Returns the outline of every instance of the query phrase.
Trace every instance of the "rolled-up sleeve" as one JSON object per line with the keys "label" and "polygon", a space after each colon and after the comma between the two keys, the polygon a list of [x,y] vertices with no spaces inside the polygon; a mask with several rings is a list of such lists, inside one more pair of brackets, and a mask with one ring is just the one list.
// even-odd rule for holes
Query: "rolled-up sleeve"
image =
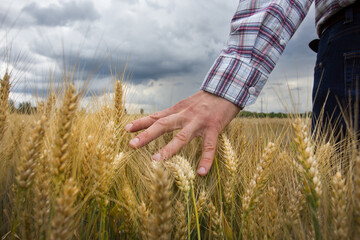
{"label": "rolled-up sleeve", "polygon": [[213,64],[203,82],[201,89],[208,92],[224,98],[243,108],[254,103],[259,95],[275,65],[286,45],[297,29],[306,15],[313,0],[284,0],[270,1],[240,0],[238,8],[231,22],[231,32],[227,44]]}

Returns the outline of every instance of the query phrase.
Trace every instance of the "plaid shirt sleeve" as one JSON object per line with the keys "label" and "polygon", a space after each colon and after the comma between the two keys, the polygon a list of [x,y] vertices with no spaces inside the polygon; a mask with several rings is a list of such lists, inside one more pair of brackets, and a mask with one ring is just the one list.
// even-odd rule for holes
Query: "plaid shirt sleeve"
{"label": "plaid shirt sleeve", "polygon": [[237,10],[231,22],[231,32],[226,47],[221,51],[220,55],[210,69],[200,89],[224,98],[232,102],[242,108],[255,102],[258,96],[286,45],[306,15],[313,0],[273,0],[269,1],[253,0],[240,0]]}

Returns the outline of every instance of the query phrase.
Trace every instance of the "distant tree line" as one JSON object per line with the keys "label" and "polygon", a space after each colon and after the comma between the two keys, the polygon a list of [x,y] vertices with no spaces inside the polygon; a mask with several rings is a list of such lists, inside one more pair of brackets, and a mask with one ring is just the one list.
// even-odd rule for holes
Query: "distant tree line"
{"label": "distant tree line", "polygon": [[8,105],[10,112],[14,113],[27,114],[35,113],[37,110],[38,109],[34,106],[32,106],[30,102],[24,102],[20,103],[18,107],[15,106],[14,101],[10,100]]}
{"label": "distant tree line", "polygon": [[[236,116],[239,118],[288,118],[292,116],[294,116],[294,114],[282,113],[278,112],[278,113],[273,112],[267,113],[261,113],[246,111],[242,111]],[[295,115],[302,117],[311,116],[311,113],[303,113]]]}
{"label": "distant tree line", "polygon": [[[236,116],[239,118],[288,118],[294,115],[295,114],[282,113],[280,112],[276,113],[272,112],[268,113],[262,113],[246,111],[242,111]],[[15,113],[14,112],[22,114],[30,114],[35,113],[37,112],[37,108],[36,106],[32,106],[30,102],[24,102],[20,103],[18,107],[16,109],[14,102],[15,101],[10,100],[8,105],[11,112]],[[306,117],[306,116],[310,117],[312,113],[300,113],[302,114],[297,114],[297,116]],[[140,114],[144,114],[144,109],[140,109]]]}

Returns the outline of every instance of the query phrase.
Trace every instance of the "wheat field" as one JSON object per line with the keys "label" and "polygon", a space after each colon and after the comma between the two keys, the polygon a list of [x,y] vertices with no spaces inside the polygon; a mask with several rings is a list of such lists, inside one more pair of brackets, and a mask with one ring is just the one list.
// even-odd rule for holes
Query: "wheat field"
{"label": "wheat field", "polygon": [[64,83],[63,91],[49,93],[47,100],[38,104],[37,112],[27,115],[9,112],[8,97],[12,82],[11,75],[5,74],[1,77],[0,108],[0,235],[1,239],[207,239],[360,239],[360,155],[356,138],[350,135],[340,143],[335,143],[331,138],[326,140],[320,136],[310,136],[310,118],[293,117],[286,119],[234,119],[220,137],[215,160],[212,168],[206,177],[196,176],[197,164],[201,155],[202,139],[195,139],[170,160],[163,162],[151,162],[151,155],[173,137],[174,133],[168,133],[141,149],[133,150],[127,144],[135,135],[124,131],[124,126],[139,115],[125,114],[123,79],[114,79],[115,97],[106,103],[98,104],[97,108],[88,111],[78,107],[82,97],[81,90],[75,88],[71,81]]}

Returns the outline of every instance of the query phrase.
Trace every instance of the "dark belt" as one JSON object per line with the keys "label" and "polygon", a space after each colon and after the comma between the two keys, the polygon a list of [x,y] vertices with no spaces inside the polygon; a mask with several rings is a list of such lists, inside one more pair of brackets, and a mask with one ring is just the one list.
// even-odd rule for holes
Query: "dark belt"
{"label": "dark belt", "polygon": [[[351,5],[344,8],[338,12],[336,13],[324,22],[319,28],[319,32],[323,35],[324,31],[333,25],[341,21],[346,19],[346,13],[347,9],[352,8],[354,14],[356,13],[360,13],[360,1],[356,1],[355,3]],[[317,53],[318,51],[319,39],[314,39],[309,43],[309,47],[315,52]]]}
{"label": "dark belt", "polygon": [[348,8],[352,8],[353,9],[353,13],[360,13],[360,1],[356,1],[355,3],[344,8],[338,12],[336,13],[328,19],[320,26],[319,31],[321,34],[328,28],[346,18],[346,11]]}

